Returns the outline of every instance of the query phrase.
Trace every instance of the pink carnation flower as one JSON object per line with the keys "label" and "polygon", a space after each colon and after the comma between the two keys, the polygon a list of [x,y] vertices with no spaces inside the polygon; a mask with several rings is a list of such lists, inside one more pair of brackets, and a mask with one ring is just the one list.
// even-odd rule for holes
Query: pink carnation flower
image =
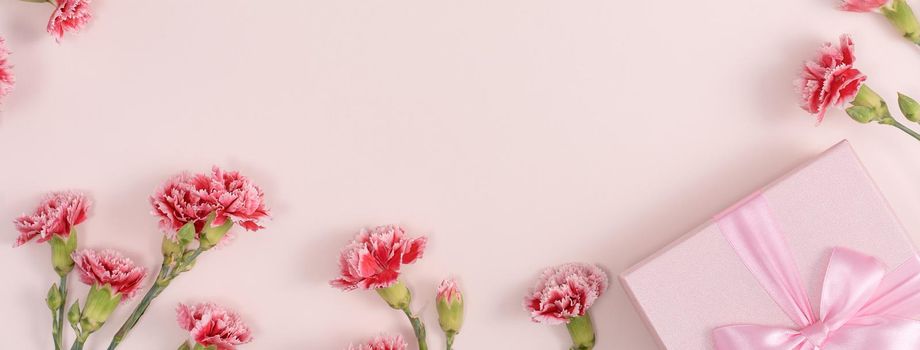
{"label": "pink carnation flower", "polygon": [[595,265],[578,263],[571,263],[545,269],[530,295],[524,298],[524,307],[530,312],[534,322],[549,324],[560,324],[567,323],[570,318],[583,316],[597,298],[604,293],[608,285],[608,279],[606,273]]}
{"label": "pink carnation flower", "polygon": [[247,178],[234,171],[226,172],[215,166],[210,174],[180,174],[168,180],[150,199],[153,209],[152,213],[160,217],[160,228],[173,239],[177,230],[191,221],[196,225],[196,232],[200,233],[210,213],[216,214],[213,225],[220,226],[228,219],[250,231],[255,231],[263,228],[258,221],[268,216],[269,212],[264,203],[264,195],[261,189]]}
{"label": "pink carnation flower", "polygon": [[0,98],[5,97],[12,89],[15,83],[15,80],[12,71],[11,66],[8,61],[9,51],[6,47],[5,40],[0,36]]}
{"label": "pink carnation flower", "polygon": [[330,282],[332,286],[345,290],[362,289],[373,289],[389,287],[397,282],[402,264],[410,264],[421,258],[427,241],[426,236],[410,239],[402,228],[396,225],[377,226],[371,231],[363,229],[355,238],[341,253],[339,261],[341,276]]}
{"label": "pink carnation flower", "polygon": [[177,309],[177,320],[180,327],[185,330],[189,331],[195,342],[204,346],[213,346],[220,350],[235,350],[237,345],[248,343],[252,340],[251,331],[238,314],[212,303],[203,303],[194,305],[180,304]]}
{"label": "pink carnation flower", "polygon": [[378,336],[367,343],[358,345],[350,345],[346,350],[406,350],[408,345],[401,335],[393,335],[391,336]]}
{"label": "pink carnation flower", "polygon": [[436,300],[440,301],[444,301],[449,304],[455,301],[462,301],[462,295],[458,287],[456,280],[450,278],[442,281],[438,286]]}
{"label": "pink carnation flower", "polygon": [[855,98],[862,84],[866,80],[866,76],[853,67],[855,60],[853,43],[849,35],[841,35],[839,48],[829,43],[825,43],[816,58],[805,63],[801,76],[795,83],[796,89],[801,95],[800,104],[801,108],[815,115],[820,124],[828,108],[832,106],[841,107],[850,102]]}
{"label": "pink carnation flower", "polygon": [[870,12],[876,10],[881,7],[887,4],[889,0],[843,0],[841,4],[841,9],[848,11],[857,12]]}
{"label": "pink carnation flower", "polygon": [[79,272],[80,280],[87,285],[109,285],[117,293],[121,293],[123,301],[132,297],[139,289],[142,282],[146,276],[146,269],[135,265],[133,261],[125,257],[118,252],[110,249],[100,251],[85,249],[73,253],[72,257]]}
{"label": "pink carnation flower", "polygon": [[90,0],[57,0],[57,7],[49,20],[47,27],[48,33],[52,35],[56,41],[60,42],[63,38],[65,32],[76,32],[83,28],[92,18],[92,14],[89,7]]}
{"label": "pink carnation flower", "polygon": [[20,246],[36,237],[38,242],[46,242],[56,235],[66,239],[70,234],[72,228],[85,220],[91,203],[84,194],[80,193],[67,191],[68,192],[53,192],[46,196],[32,214],[21,216],[13,221],[20,234],[16,241],[15,246]]}

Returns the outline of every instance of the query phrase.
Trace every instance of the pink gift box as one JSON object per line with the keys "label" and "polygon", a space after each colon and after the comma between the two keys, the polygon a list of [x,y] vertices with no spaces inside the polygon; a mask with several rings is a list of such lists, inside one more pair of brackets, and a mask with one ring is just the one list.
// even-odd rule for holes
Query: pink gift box
{"label": "pink gift box", "polygon": [[[717,221],[712,219],[620,275],[621,283],[663,348],[679,350],[713,349],[712,331],[721,326],[736,324],[757,324],[795,328],[795,324],[777,305],[746,266],[724,236]],[[773,218],[783,232],[813,307],[819,304],[829,254],[834,247],[849,248],[875,257],[891,268],[898,266],[916,254],[916,249],[848,142],[843,141],[811,161],[770,184],[759,192],[772,211]]]}

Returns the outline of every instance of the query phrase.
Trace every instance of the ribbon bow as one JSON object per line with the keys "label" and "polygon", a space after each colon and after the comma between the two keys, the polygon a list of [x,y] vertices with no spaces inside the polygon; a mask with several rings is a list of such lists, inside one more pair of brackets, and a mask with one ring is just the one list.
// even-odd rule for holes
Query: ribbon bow
{"label": "ribbon bow", "polygon": [[720,350],[920,350],[920,322],[910,318],[920,315],[920,258],[915,255],[893,271],[887,272],[883,263],[876,258],[851,250],[837,247],[832,250],[825,276],[820,303],[820,315],[816,317],[787,244],[762,196],[756,195],[717,218],[720,229],[744,263],[780,308],[793,320],[797,327],[793,329],[760,325],[732,325],[716,328],[713,332],[715,348]]}

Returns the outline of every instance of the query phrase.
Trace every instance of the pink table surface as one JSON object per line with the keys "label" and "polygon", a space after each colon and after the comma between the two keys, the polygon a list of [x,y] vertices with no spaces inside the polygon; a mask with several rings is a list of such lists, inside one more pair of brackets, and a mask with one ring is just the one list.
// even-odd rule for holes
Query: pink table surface
{"label": "pink table surface", "polygon": [[[431,296],[439,278],[457,275],[467,295],[468,320],[455,345],[459,349],[564,349],[569,342],[564,328],[530,324],[520,300],[544,266],[569,261],[597,262],[615,275],[755,189],[840,140],[849,138],[908,230],[920,239],[920,145],[891,127],[858,125],[836,110],[821,127],[797,108],[790,80],[820,42],[853,32],[860,68],[870,76],[869,83],[893,104],[897,89],[920,97],[920,52],[894,34],[880,16],[839,12],[832,0],[726,1],[429,1],[95,1],[96,19],[83,34],[57,44],[43,31],[51,6],[9,1],[0,2],[0,35],[7,37],[19,83],[0,111],[0,215],[4,223],[30,208],[45,190],[76,188],[90,192],[96,203],[91,219],[82,227],[82,246],[119,248],[151,269],[158,264],[160,236],[146,198],[166,177],[181,170],[205,171],[213,164],[242,170],[264,186],[275,217],[266,231],[241,236],[233,245],[204,256],[193,271],[177,280],[156,302],[123,347],[132,350],[173,349],[185,336],[173,321],[176,303],[212,300],[237,308],[252,325],[256,340],[243,349],[336,349],[381,332],[410,333],[407,322],[371,293],[341,293],[326,284],[336,273],[337,253],[359,227],[395,222],[432,238],[425,259],[404,271],[418,298],[415,305],[431,328],[432,349],[442,349]],[[49,316],[42,299],[53,278],[46,246],[0,249],[0,323],[4,344],[22,349],[50,349]],[[656,344],[615,282],[592,310],[600,336],[598,349],[654,350]],[[122,307],[86,347],[101,350],[130,308]],[[16,234],[7,224],[3,244],[10,247]],[[78,285],[71,295],[83,296],[86,288]]]}

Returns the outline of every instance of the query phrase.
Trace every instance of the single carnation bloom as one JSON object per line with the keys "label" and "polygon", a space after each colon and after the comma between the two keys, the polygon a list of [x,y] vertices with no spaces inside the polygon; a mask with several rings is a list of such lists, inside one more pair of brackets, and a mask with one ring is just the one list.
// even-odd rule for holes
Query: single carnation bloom
{"label": "single carnation bloom", "polygon": [[10,53],[6,46],[5,40],[0,36],[0,98],[5,97],[12,89],[15,83],[15,79],[12,72],[12,68],[8,60],[8,57]]}
{"label": "single carnation bloom", "polygon": [[56,235],[65,239],[69,237],[73,227],[83,222],[86,218],[91,204],[84,194],[70,191],[64,192],[53,192],[45,196],[42,201],[32,214],[19,216],[13,223],[20,234],[16,241],[15,246],[20,246],[36,237],[38,242],[46,242]]}
{"label": "single carnation bloom", "polygon": [[403,229],[396,225],[377,226],[371,231],[363,229],[349,245],[345,247],[341,253],[339,261],[341,276],[330,282],[332,286],[345,290],[362,289],[373,289],[390,287],[398,281],[402,264],[410,264],[421,258],[427,241],[427,237],[409,238]]}
{"label": "single carnation bloom", "polygon": [[65,32],[76,32],[83,28],[92,18],[92,14],[89,7],[90,0],[57,0],[57,7],[53,13],[48,23],[47,28],[48,33],[52,35],[56,41],[60,42],[63,38]]}
{"label": "single carnation bloom", "polygon": [[441,281],[437,289],[437,293],[436,298],[437,301],[443,301],[447,303],[451,303],[455,301],[462,301],[462,295],[457,284],[456,280],[450,278]]}
{"label": "single carnation bloom", "polygon": [[122,294],[122,301],[129,299],[140,289],[140,285],[146,276],[146,269],[135,265],[133,261],[116,251],[109,249],[99,251],[86,249],[74,252],[72,257],[79,272],[80,280],[87,285],[109,285],[114,292]]}
{"label": "single carnation bloom", "polygon": [[583,316],[599,296],[604,293],[608,285],[608,279],[606,273],[595,265],[579,263],[570,263],[546,269],[536,284],[531,294],[525,297],[524,304],[525,309],[531,312],[531,316],[534,322],[549,324],[560,324],[567,323],[570,318]]}
{"label": "single carnation bloom", "polygon": [[177,309],[177,320],[180,327],[188,331],[195,342],[204,346],[213,346],[220,350],[235,350],[237,345],[248,343],[252,340],[251,331],[238,314],[213,303],[201,303],[193,305],[180,304]]}
{"label": "single carnation bloom", "polygon": [[408,345],[401,335],[393,335],[391,336],[378,336],[367,343],[357,345],[350,345],[346,350],[406,350]]}
{"label": "single carnation bloom", "polygon": [[853,67],[855,60],[853,43],[849,35],[841,35],[839,47],[826,42],[815,59],[805,62],[800,78],[795,81],[796,90],[801,94],[800,104],[801,108],[815,115],[819,123],[823,120],[827,109],[832,106],[842,107],[854,99],[866,77],[858,70]]}
{"label": "single carnation bloom", "polygon": [[841,9],[848,11],[857,12],[870,12],[878,9],[883,6],[887,4],[889,0],[843,0],[841,4]]}
{"label": "single carnation bloom", "polygon": [[217,167],[213,167],[211,174],[179,174],[169,179],[150,199],[153,209],[152,213],[160,217],[160,227],[171,238],[175,238],[176,231],[189,222],[195,223],[196,232],[200,233],[210,214],[215,213],[215,218],[211,225],[220,226],[228,219],[252,232],[263,228],[258,221],[268,216],[269,212],[265,205],[263,191],[249,179],[236,172],[226,172]]}

